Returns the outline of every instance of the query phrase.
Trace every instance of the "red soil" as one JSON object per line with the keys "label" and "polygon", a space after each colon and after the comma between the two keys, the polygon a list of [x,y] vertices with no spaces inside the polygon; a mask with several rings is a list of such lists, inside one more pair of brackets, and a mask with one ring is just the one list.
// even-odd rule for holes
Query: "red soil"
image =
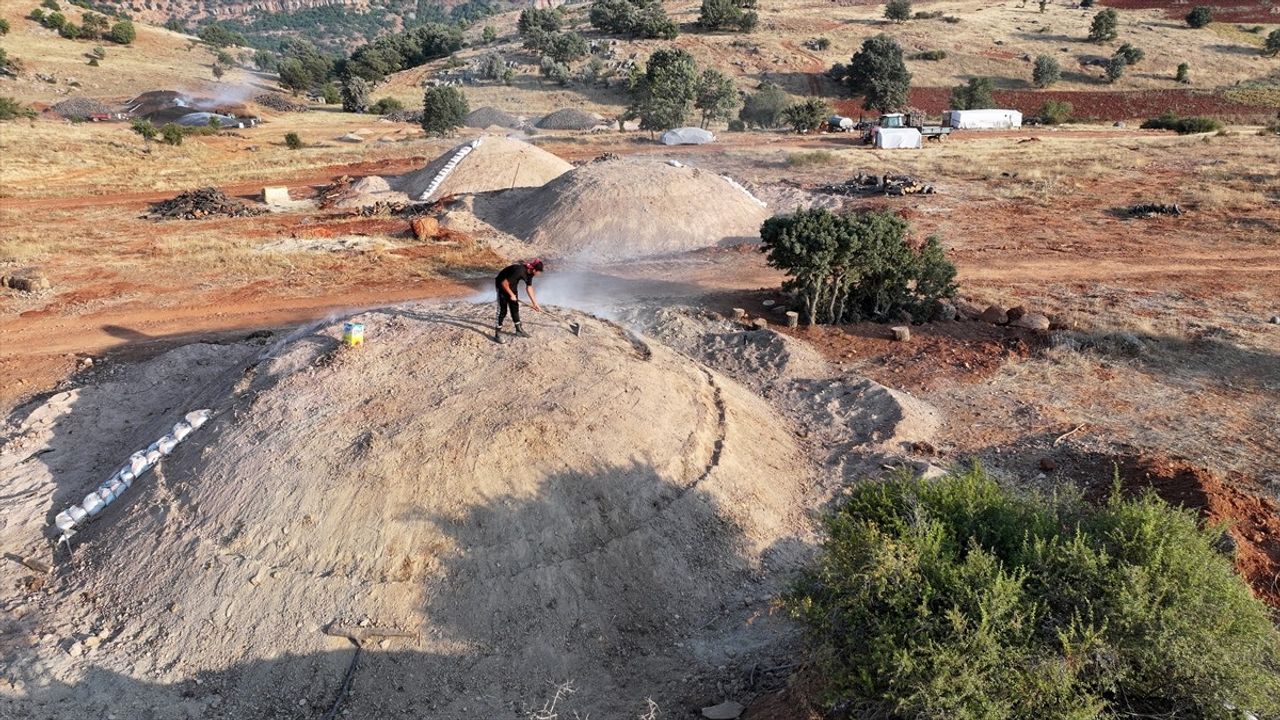
{"label": "red soil", "polygon": [[[1196,0],[1194,5],[1212,7],[1214,19],[1218,21],[1231,22],[1280,23],[1280,7],[1267,0]],[[1171,0],[1103,0],[1102,4],[1121,9],[1164,9],[1166,17],[1182,20],[1190,12],[1192,5]]]}
{"label": "red soil", "polygon": [[[1206,115],[1219,118],[1260,119],[1273,117],[1275,109],[1238,103],[1217,95],[1183,89],[1166,90],[1089,91],[998,90],[993,93],[997,106],[1019,110],[1026,116],[1036,115],[1046,100],[1071,102],[1073,109],[1073,117],[1082,120],[1125,120],[1154,117],[1168,111],[1181,115]],[[910,90],[908,104],[934,117],[949,109],[951,89],[943,87],[921,87]],[[861,109],[861,98],[835,102],[838,113],[854,117],[873,114]]]}

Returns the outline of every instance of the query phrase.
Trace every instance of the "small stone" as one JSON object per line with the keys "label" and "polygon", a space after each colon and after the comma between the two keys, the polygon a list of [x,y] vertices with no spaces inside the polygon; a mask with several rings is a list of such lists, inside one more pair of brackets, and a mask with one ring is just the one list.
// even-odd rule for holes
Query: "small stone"
{"label": "small stone", "polygon": [[1280,315],[1273,315],[1269,320],[1270,324],[1280,325]]}
{"label": "small stone", "polygon": [[771,307],[775,305],[776,301],[772,299],[767,299],[762,301],[762,305],[765,307]]}
{"label": "small stone", "polygon": [[1034,330],[1043,331],[1049,330],[1052,324],[1048,317],[1039,313],[1028,313],[1019,317],[1013,324],[1017,326]]}
{"label": "small stone", "polygon": [[952,303],[941,303],[938,314],[939,321],[953,321],[957,319],[958,313],[957,308]]}
{"label": "small stone", "polygon": [[769,324],[767,319],[763,318],[757,318],[751,322],[751,326],[756,330],[766,330]]}
{"label": "small stone", "polygon": [[87,649],[95,649],[100,645],[102,641],[99,637],[95,635],[90,637],[83,641],[83,646]]}
{"label": "small stone", "polygon": [[390,645],[390,641],[386,639],[382,639],[378,644],[380,649],[387,649]]}
{"label": "small stone", "polygon": [[740,321],[745,319],[746,315],[746,310],[742,308],[732,308],[732,314],[734,319]]}
{"label": "small stone", "polygon": [[895,341],[906,342],[910,340],[911,336],[909,327],[905,326],[893,326],[891,329]]}
{"label": "small stone", "polygon": [[1001,307],[997,305],[990,305],[979,315],[979,320],[989,323],[1002,325],[1007,323],[1008,319],[1006,311]]}
{"label": "small stone", "polygon": [[78,657],[83,654],[84,650],[83,646],[78,640],[69,646],[67,650],[68,654],[74,657]]}
{"label": "small stone", "polygon": [[1028,313],[1026,309],[1022,306],[1014,306],[1007,311],[1006,315],[1009,322],[1014,322]]}
{"label": "small stone", "polygon": [[734,701],[726,701],[714,706],[705,707],[701,709],[702,716],[710,720],[735,720],[742,714],[745,709],[743,705]]}
{"label": "small stone", "polygon": [[1047,473],[1056,470],[1056,463],[1053,459],[1046,457],[1039,459],[1039,466],[1041,470]]}

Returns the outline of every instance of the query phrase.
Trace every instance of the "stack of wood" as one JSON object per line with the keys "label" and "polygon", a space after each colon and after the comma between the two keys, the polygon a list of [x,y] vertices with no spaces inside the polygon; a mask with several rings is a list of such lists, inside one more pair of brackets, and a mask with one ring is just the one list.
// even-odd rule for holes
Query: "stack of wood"
{"label": "stack of wood", "polygon": [[152,204],[149,211],[142,217],[153,220],[166,220],[177,219],[192,220],[213,217],[246,217],[260,215],[265,210],[226,195],[214,187],[207,187],[184,192],[171,199]]}
{"label": "stack of wood", "polygon": [[881,194],[898,196],[912,194],[932,194],[936,191],[933,186],[906,175],[882,175],[878,176],[860,172],[853,178],[843,183],[821,186],[817,188],[817,192],[847,196],[859,196]]}

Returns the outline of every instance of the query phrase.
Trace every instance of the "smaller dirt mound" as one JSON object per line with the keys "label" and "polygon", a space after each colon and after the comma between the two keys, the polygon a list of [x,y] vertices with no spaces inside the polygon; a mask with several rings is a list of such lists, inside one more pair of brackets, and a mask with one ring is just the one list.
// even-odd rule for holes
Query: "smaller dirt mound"
{"label": "smaller dirt mound", "polygon": [[178,219],[191,220],[213,217],[245,217],[263,214],[264,210],[226,195],[213,186],[184,192],[171,199],[152,204],[148,213],[142,216],[147,219],[158,220]]}
{"label": "smaller dirt mound", "polygon": [[466,116],[464,123],[466,127],[477,128],[485,128],[493,126],[508,128],[519,128],[522,124],[521,118],[493,107],[483,107],[475,110]]}
{"label": "smaller dirt mound", "polygon": [[758,240],[759,227],[769,214],[755,200],[713,172],[661,161],[627,159],[583,165],[536,190],[490,198],[477,198],[476,214],[502,231],[534,245],[538,251],[556,258],[575,258],[586,261],[609,261],[677,253]]}
{"label": "smaller dirt mound", "polygon": [[542,118],[536,123],[536,127],[543,129],[574,130],[589,130],[603,123],[603,118],[596,114],[570,108],[566,108],[554,112]]}
{"label": "smaller dirt mound", "polygon": [[62,118],[80,120],[87,119],[95,115],[108,114],[116,112],[114,108],[95,99],[84,97],[73,97],[62,101],[52,106],[52,110]]}
{"label": "smaller dirt mound", "polygon": [[[499,136],[483,136],[465,156],[460,154],[470,143],[460,145],[448,151],[421,170],[406,174],[392,181],[392,187],[416,200],[426,200],[453,194],[476,193],[520,187],[539,187],[572,169],[572,165],[557,156],[525,142]],[[450,163],[454,163],[453,168],[440,179]]]}
{"label": "smaller dirt mound", "polygon": [[263,93],[254,97],[254,102],[263,107],[272,110],[280,112],[306,112],[311,109],[307,104],[290,99],[277,93]]}

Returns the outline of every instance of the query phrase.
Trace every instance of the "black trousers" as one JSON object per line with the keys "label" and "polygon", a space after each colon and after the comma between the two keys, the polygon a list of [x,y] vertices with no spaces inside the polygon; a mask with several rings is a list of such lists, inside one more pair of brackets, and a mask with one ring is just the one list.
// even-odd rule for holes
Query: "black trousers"
{"label": "black trousers", "polygon": [[501,327],[509,311],[514,324],[519,327],[521,323],[519,311],[519,301],[511,299],[504,290],[498,289],[497,296],[498,307],[495,327]]}

